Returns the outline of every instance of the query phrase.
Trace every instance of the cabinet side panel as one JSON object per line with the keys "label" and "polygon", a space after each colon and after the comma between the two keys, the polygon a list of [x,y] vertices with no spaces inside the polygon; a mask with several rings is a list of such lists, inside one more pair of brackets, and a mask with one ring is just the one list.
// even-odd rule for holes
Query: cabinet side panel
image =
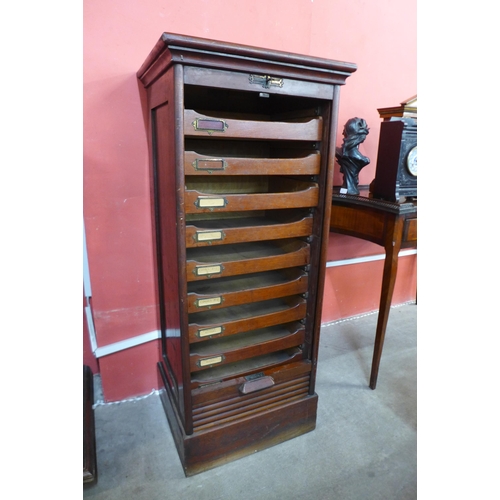
{"label": "cabinet side panel", "polygon": [[151,114],[153,137],[153,171],[155,186],[155,205],[157,232],[159,284],[161,307],[162,345],[162,355],[170,388],[176,399],[175,403],[181,415],[184,415],[181,340],[181,317],[179,309],[179,274],[180,270],[177,247],[177,216],[174,136],[174,110],[172,102],[168,100],[154,108]]}
{"label": "cabinet side panel", "polygon": [[185,240],[186,236],[185,225],[186,214],[185,207],[184,149],[184,67],[179,64],[174,64],[171,71],[173,86],[173,105],[171,127],[168,132],[171,147],[173,148],[172,163],[171,167],[175,170],[176,186],[175,184],[176,224],[177,230],[176,235],[177,255],[179,279],[178,284],[179,304],[182,366],[183,374],[183,387],[180,392],[181,403],[184,409],[184,430],[188,435],[193,433],[192,416],[192,405],[190,387],[190,375],[187,300],[186,253]]}
{"label": "cabinet side panel", "polygon": [[329,228],[331,213],[331,204],[335,158],[335,141],[337,130],[338,111],[340,95],[340,86],[335,86],[333,90],[333,98],[325,112],[325,123],[323,131],[323,142],[322,155],[323,161],[320,179],[320,184],[323,188],[321,195],[320,206],[319,234],[318,241],[319,247],[318,249],[319,255],[316,296],[311,299],[315,302],[314,334],[311,345],[311,351],[312,368],[310,389],[308,394],[313,394],[315,386],[322,310],[327,255],[329,235]]}

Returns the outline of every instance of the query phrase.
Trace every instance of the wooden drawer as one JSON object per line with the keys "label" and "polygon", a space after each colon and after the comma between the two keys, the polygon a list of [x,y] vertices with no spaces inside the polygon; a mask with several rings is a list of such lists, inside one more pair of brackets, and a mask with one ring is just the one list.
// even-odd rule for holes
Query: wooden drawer
{"label": "wooden drawer", "polygon": [[318,204],[319,188],[317,183],[287,178],[261,177],[257,178],[227,177],[220,179],[213,177],[209,179],[202,177],[186,179],[185,206],[186,213],[201,213],[224,212],[313,207]]}
{"label": "wooden drawer", "polygon": [[403,234],[403,242],[416,242],[417,240],[417,218],[411,218],[413,219],[409,219],[405,220]]}
{"label": "wooden drawer", "polygon": [[384,230],[386,223],[386,219],[380,217],[378,213],[370,210],[360,210],[356,208],[336,205],[331,209],[330,227],[336,231],[356,237],[360,234],[366,235],[367,240],[383,245],[383,239],[380,235],[384,234]]}
{"label": "wooden drawer", "polygon": [[189,109],[184,109],[184,136],[189,137],[213,137],[280,140],[320,141],[322,137],[322,117],[318,116],[310,118],[304,118],[300,121],[271,121],[270,117],[263,116],[259,119],[253,119],[255,115],[243,115],[239,118],[220,116],[212,116]]}
{"label": "wooden drawer", "polygon": [[188,323],[189,341],[191,343],[233,335],[243,332],[260,329],[271,326],[289,322],[305,319],[307,305],[306,300],[298,295],[270,300],[196,313],[189,314]]}
{"label": "wooden drawer", "polygon": [[188,281],[204,280],[208,278],[215,278],[245,274],[306,265],[309,261],[310,246],[306,242],[292,239],[260,242],[244,243],[214,247],[207,247],[187,249],[186,275]]}
{"label": "wooden drawer", "polygon": [[301,323],[295,322],[242,333],[228,337],[201,342],[191,345],[190,360],[190,367],[192,372],[209,369],[213,367],[217,367],[269,353],[282,350],[301,345],[304,340],[305,329]]}
{"label": "wooden drawer", "polygon": [[[244,72],[217,70],[198,67],[186,66],[184,72],[184,82],[189,85],[213,87],[223,89],[230,89],[243,90],[247,93],[249,92],[288,95],[308,97],[318,99],[332,99],[333,95],[333,86],[330,84],[326,84],[314,82],[309,82],[287,78],[281,78],[280,75],[266,75]],[[272,80],[267,80],[265,76],[269,76]]]}
{"label": "wooden drawer", "polygon": [[192,373],[192,388],[198,387],[205,384],[227,380],[237,377],[243,374],[249,374],[261,371],[268,368],[300,360],[303,355],[302,350],[296,346],[292,348],[258,356],[231,363]]}
{"label": "wooden drawer", "polygon": [[274,214],[270,216],[238,217],[218,219],[211,218],[188,220],[186,228],[186,247],[190,248],[235,243],[302,237],[312,234],[313,226],[313,214],[304,215],[304,211],[287,211],[286,213]]}
{"label": "wooden drawer", "polygon": [[267,387],[247,393],[242,392],[254,376],[245,377],[241,376],[225,381],[196,388],[192,391],[193,411],[195,427],[202,429],[229,422],[236,419],[245,417],[258,411],[262,411],[284,401],[306,396],[309,390],[311,366],[310,362],[305,360],[288,364],[284,366],[270,367],[264,369],[256,376],[270,380]]}
{"label": "wooden drawer", "polygon": [[262,301],[271,298],[276,298],[304,293],[307,291],[308,281],[308,276],[306,272],[300,269],[286,269],[282,270],[225,278],[191,282],[188,285],[188,313],[197,312],[242,304]]}
{"label": "wooden drawer", "polygon": [[305,156],[299,156],[286,158],[246,157],[238,157],[223,155],[223,150],[219,156],[213,156],[205,154],[200,154],[193,151],[186,151],[184,155],[184,166],[186,175],[209,175],[213,174],[220,175],[317,175],[320,170],[320,157],[319,153],[311,153]]}
{"label": "wooden drawer", "polygon": [[[192,392],[193,414],[199,416],[208,414],[219,411],[225,404],[226,400],[231,407],[234,403],[239,404],[253,399],[252,393],[242,394],[242,386],[249,380],[245,377],[236,377],[230,380],[198,388]],[[272,377],[276,386],[281,386],[281,390],[290,386],[290,382],[296,379],[308,381],[311,371],[311,363],[307,359],[284,366],[265,369],[261,372],[262,375]],[[275,391],[271,388],[265,388],[253,393],[253,394],[261,397]]]}

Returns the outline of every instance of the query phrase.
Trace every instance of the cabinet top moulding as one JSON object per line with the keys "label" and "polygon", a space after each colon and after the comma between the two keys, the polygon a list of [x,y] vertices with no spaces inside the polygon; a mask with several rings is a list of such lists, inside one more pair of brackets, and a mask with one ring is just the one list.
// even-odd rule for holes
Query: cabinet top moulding
{"label": "cabinet top moulding", "polygon": [[168,33],[163,33],[139,70],[137,76],[146,88],[166,71],[174,63],[222,69],[228,68],[254,72],[262,76],[263,71],[272,76],[286,76],[290,78],[299,78],[303,80],[343,85],[345,81],[357,68],[356,64],[303,55],[294,54],[286,52],[200,38]]}

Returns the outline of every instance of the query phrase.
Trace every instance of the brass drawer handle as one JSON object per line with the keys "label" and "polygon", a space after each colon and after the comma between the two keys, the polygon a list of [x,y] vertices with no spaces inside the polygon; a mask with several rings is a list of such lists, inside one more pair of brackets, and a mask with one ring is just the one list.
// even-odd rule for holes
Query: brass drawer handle
{"label": "brass drawer handle", "polygon": [[249,82],[252,84],[260,84],[264,88],[268,89],[272,86],[277,86],[282,88],[284,84],[283,78],[274,77],[267,75],[255,75],[251,74],[249,77]]}

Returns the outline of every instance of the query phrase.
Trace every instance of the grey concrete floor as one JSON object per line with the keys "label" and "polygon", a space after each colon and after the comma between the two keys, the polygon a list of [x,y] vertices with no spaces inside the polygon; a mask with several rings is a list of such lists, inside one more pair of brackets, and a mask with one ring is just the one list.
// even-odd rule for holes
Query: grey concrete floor
{"label": "grey concrete floor", "polygon": [[255,454],[189,478],[185,478],[158,394],[135,400],[111,404],[96,404],[95,411],[98,483],[84,489],[83,498],[110,500],[154,500],[158,499],[203,500],[290,500],[308,498],[314,500],[409,500],[417,497],[417,307],[414,303],[391,308],[376,391],[368,387],[377,314],[370,314],[322,326],[316,389],[319,398],[317,425],[314,431]]}

